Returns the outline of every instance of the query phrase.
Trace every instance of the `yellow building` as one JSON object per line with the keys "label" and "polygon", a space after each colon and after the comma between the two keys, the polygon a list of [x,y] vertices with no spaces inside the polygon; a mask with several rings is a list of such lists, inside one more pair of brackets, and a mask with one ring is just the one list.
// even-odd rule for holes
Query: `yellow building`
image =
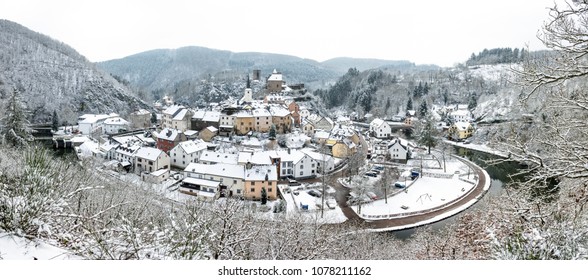
{"label": "yellow building", "polygon": [[267,165],[251,166],[251,165],[246,167],[244,181],[245,179],[244,188],[244,198],[252,200],[260,200],[262,196],[262,188],[265,188],[267,195],[267,200],[273,200],[277,199],[277,181],[278,174],[275,165]]}
{"label": "yellow building", "polygon": [[265,133],[269,132],[270,129],[272,124],[272,117],[269,111],[265,109],[257,109],[253,110],[252,115],[254,119],[254,130],[258,132]]}
{"label": "yellow building", "polygon": [[239,135],[244,135],[254,130],[254,122],[255,120],[253,116],[250,111],[241,111],[235,115],[234,126],[235,124],[235,133]]}
{"label": "yellow building", "polygon": [[448,130],[448,137],[454,140],[462,140],[470,137],[473,135],[474,129],[472,125],[468,122],[457,122],[450,126]]}

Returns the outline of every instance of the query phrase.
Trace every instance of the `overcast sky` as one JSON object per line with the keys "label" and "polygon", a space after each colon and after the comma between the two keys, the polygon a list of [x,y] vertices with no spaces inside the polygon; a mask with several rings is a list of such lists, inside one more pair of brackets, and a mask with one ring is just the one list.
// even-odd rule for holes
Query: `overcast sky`
{"label": "overcast sky", "polygon": [[548,7],[554,6],[554,0],[504,0],[484,1],[422,0],[418,1],[376,0],[349,1],[307,0],[171,0],[162,1],[142,0],[104,0],[96,1],[74,0],[0,0],[0,18],[11,20],[70,45],[93,62],[114,59],[153,49],[199,46],[236,52],[253,51],[286,54],[322,61],[339,56],[399,60],[409,60],[418,64],[436,64],[442,66],[452,66],[487,48],[528,46],[532,50],[545,49],[535,36],[548,17]]}

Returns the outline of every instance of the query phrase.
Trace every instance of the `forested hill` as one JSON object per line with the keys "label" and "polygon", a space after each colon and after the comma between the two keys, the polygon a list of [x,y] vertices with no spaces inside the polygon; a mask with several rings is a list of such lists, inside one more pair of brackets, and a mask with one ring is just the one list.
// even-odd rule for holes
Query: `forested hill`
{"label": "forested hill", "polygon": [[495,48],[489,50],[485,49],[477,54],[472,53],[471,57],[466,61],[466,66],[481,65],[487,65],[507,63],[518,63],[523,61],[529,54],[528,50],[515,48],[516,49],[508,48]]}
{"label": "forested hill", "polygon": [[286,79],[289,84],[298,83],[310,83],[335,79],[343,74],[323,66],[317,61],[287,55],[255,52],[244,52],[238,53],[222,50],[211,49],[203,47],[190,46],[176,49],[165,49],[153,50],[129,56],[124,58],[96,63],[99,67],[110,73],[130,82],[130,84],[139,88],[150,91],[162,90],[174,93],[177,83],[196,82],[213,77],[221,77],[226,78],[230,75],[244,77],[247,73],[251,74],[252,70],[260,70],[263,79],[270,75],[274,69],[284,73]]}
{"label": "forested hill", "polygon": [[57,112],[60,120],[74,123],[77,119],[78,115],[86,113],[106,113],[115,112],[123,115],[137,108],[150,108],[147,104],[134,96],[130,90],[119,83],[109,75],[97,69],[94,65],[72,48],[47,36],[30,30],[16,23],[6,20],[0,20],[0,102],[4,102],[10,92],[15,88],[19,90],[30,114],[32,122],[48,122],[51,118],[53,111]]}

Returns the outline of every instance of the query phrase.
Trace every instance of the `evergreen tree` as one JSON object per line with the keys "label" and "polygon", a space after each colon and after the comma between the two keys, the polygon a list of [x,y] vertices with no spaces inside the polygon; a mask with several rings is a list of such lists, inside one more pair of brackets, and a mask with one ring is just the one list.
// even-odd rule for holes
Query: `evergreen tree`
{"label": "evergreen tree", "polygon": [[155,112],[154,111],[151,115],[151,123],[153,124],[157,123],[157,116]]}
{"label": "evergreen tree", "polygon": [[468,108],[470,111],[474,110],[477,106],[477,98],[476,94],[471,94],[470,99],[468,104]]}
{"label": "evergreen tree", "polygon": [[57,114],[55,110],[54,111],[52,117],[52,130],[54,131],[58,131],[59,127],[59,119]]}
{"label": "evergreen tree", "polygon": [[420,105],[419,110],[420,116],[423,117],[427,115],[428,111],[428,106],[425,100],[423,100],[423,101]]}
{"label": "evergreen tree", "polygon": [[264,205],[267,203],[267,192],[265,188],[266,187],[262,187],[261,192],[261,204]]}
{"label": "evergreen tree", "polygon": [[15,88],[9,98],[7,105],[5,109],[6,114],[2,121],[4,138],[4,143],[14,146],[26,146],[28,141],[32,141],[32,137],[24,111],[24,106],[21,101],[19,90]]}
{"label": "evergreen tree", "polygon": [[413,105],[412,98],[409,97],[406,108],[407,112],[409,110],[413,110]]}
{"label": "evergreen tree", "polygon": [[276,128],[275,124],[272,124],[270,129],[269,132],[269,139],[273,140],[276,139]]}

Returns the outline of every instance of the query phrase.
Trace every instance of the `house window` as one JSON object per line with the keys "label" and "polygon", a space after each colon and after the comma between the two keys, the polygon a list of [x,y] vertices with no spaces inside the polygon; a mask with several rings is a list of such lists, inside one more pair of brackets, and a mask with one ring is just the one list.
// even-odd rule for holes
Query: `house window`
{"label": "house window", "polygon": [[237,180],[233,180],[233,184],[237,184]]}
{"label": "house window", "polygon": [[255,188],[250,188],[250,191],[253,192],[255,191]]}
{"label": "house window", "polygon": [[239,194],[241,194],[241,190],[239,189],[237,189],[236,193]]}
{"label": "house window", "polygon": [[272,192],[272,188],[268,188],[268,192]]}
{"label": "house window", "polygon": [[303,171],[301,171],[300,173],[301,177],[303,175]]}
{"label": "house window", "polygon": [[251,183],[251,186],[254,186],[255,184],[255,182],[253,180]]}

